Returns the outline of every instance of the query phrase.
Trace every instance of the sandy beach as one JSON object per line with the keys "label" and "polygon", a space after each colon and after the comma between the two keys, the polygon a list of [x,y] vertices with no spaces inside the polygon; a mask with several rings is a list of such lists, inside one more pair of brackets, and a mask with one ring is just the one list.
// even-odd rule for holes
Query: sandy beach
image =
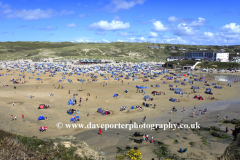
{"label": "sandy beach", "polygon": [[[58,73],[53,77],[49,77],[49,73],[36,75],[24,71],[26,84],[15,84],[9,80],[13,79],[21,78],[20,83],[24,81],[19,75],[21,71],[12,71],[0,70],[0,74],[4,74],[0,79],[1,84],[0,89],[0,114],[0,128],[6,131],[23,135],[34,136],[41,138],[54,138],[64,135],[71,135],[86,142],[91,146],[102,150],[109,159],[115,158],[117,154],[117,147],[135,146],[139,148],[143,155],[143,159],[156,158],[152,151],[157,145],[152,143],[140,144],[135,143],[129,139],[136,131],[151,135],[158,141],[164,140],[164,143],[171,145],[170,149],[172,153],[180,154],[176,151],[180,148],[188,148],[188,154],[179,155],[185,157],[198,157],[198,159],[213,159],[222,154],[232,140],[213,140],[211,143],[211,150],[206,146],[195,145],[197,147],[190,147],[189,142],[193,142],[200,143],[201,139],[190,130],[181,129],[177,130],[156,131],[134,129],[130,131],[125,129],[115,129],[103,130],[103,136],[98,136],[98,129],[68,129],[64,128],[60,129],[56,128],[56,123],[61,122],[64,124],[69,123],[72,116],[67,114],[65,110],[74,109],[79,110],[80,122],[76,122],[87,125],[90,121],[93,124],[107,124],[128,123],[132,120],[140,124],[144,116],[146,116],[146,123],[153,124],[166,123],[170,119],[174,122],[182,121],[187,124],[198,122],[203,123],[205,127],[216,125],[227,115],[232,118],[240,118],[236,109],[238,105],[239,93],[239,82],[235,83],[231,83],[231,87],[227,86],[229,82],[224,82],[215,80],[213,75],[202,73],[197,77],[203,77],[210,83],[216,83],[223,87],[223,89],[215,89],[212,85],[214,100],[207,99],[210,95],[204,93],[206,89],[203,82],[196,81],[192,84],[186,82],[187,85],[180,85],[184,78],[179,79],[180,83],[174,83],[174,80],[161,79],[164,75],[149,80],[149,82],[143,82],[144,76],[138,76],[139,81],[127,80],[123,77],[116,81],[110,74],[105,76],[110,80],[105,80],[100,75],[96,74],[99,78],[94,83],[87,74],[78,75],[74,74],[71,76],[66,75],[64,82],[58,82],[62,77],[62,73]],[[156,109],[144,107],[144,110],[130,110],[130,106],[142,106],[144,95],[148,95],[154,99],[148,103],[156,104]],[[68,99],[72,99],[75,92],[79,95],[75,97],[78,102],[81,96],[82,102],[81,106],[73,105],[75,106],[68,105]],[[179,95],[168,89],[170,84],[175,86],[190,94]],[[96,111],[100,107],[109,110],[111,114],[103,116]],[[141,86],[147,86],[146,93],[137,93],[136,85]],[[208,111],[207,115],[197,116],[199,108],[203,109],[207,107]],[[157,91],[166,92],[166,95],[152,95],[151,91]],[[38,109],[39,104],[47,104],[51,107],[48,109]],[[191,86],[199,86],[198,93],[192,93]],[[196,117],[192,119],[193,106],[197,105]],[[39,132],[39,126],[49,127],[46,132]],[[178,111],[169,115],[170,110],[175,105]],[[237,77],[238,73],[224,73],[230,77]],[[169,97],[180,99],[180,102],[170,102]],[[205,100],[193,99],[195,95],[201,95]],[[48,117],[48,120],[38,121],[38,116]],[[128,109],[123,112],[119,111],[121,106],[126,106]],[[17,120],[11,121],[10,115],[17,116]],[[173,144],[173,139],[178,139],[179,144]],[[88,83],[76,81],[77,79],[84,79]],[[181,112],[184,106],[187,109],[185,113]],[[59,85],[65,87],[62,89],[56,89]],[[42,83],[34,78],[42,78]],[[119,97],[112,97],[115,93],[119,94]],[[218,119],[214,118],[217,114],[221,115]],[[150,87],[157,84],[161,87]],[[68,83],[67,79],[71,79],[72,83]],[[51,92],[55,96],[48,96]],[[164,80],[168,84],[162,84]],[[16,86],[16,94],[13,87]],[[30,99],[31,94],[35,98]],[[224,130],[224,124],[220,128]],[[130,91],[127,93],[123,92],[126,90]],[[25,118],[21,119],[23,113]],[[1,85],[8,85],[6,88]],[[33,76],[33,80],[28,78]],[[90,92],[90,96],[86,95]],[[123,85],[120,81],[123,80]],[[12,105],[13,101],[15,105]]]}

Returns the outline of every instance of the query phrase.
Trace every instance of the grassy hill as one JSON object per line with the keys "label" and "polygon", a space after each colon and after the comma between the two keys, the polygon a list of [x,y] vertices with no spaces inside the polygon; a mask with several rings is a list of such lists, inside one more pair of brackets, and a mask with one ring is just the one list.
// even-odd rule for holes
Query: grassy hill
{"label": "grassy hill", "polygon": [[[114,58],[114,60],[135,61],[159,61],[165,59],[169,56],[183,56],[184,51],[177,50],[180,48],[184,48],[188,50],[194,50],[202,48],[217,51],[220,49],[224,49],[231,54],[235,53],[240,51],[240,46],[212,46],[190,45],[162,44],[152,43],[131,43],[123,42],[101,43],[83,43],[61,42],[25,42],[19,41],[17,42],[0,42],[0,60],[18,59],[25,58],[32,58],[57,57],[72,58],[76,58],[109,59]],[[148,46],[154,46],[165,47],[160,49],[149,49]],[[176,47],[176,49],[171,49],[172,45]]]}
{"label": "grassy hill", "polygon": [[72,137],[60,137],[56,139],[48,139],[44,140],[33,137],[28,137],[14,134],[0,130],[0,159],[4,160],[11,159],[16,159],[37,160],[35,159],[42,160],[68,160],[66,159],[73,160],[88,160],[100,158],[105,158],[100,152],[93,149],[84,142],[77,140]]}

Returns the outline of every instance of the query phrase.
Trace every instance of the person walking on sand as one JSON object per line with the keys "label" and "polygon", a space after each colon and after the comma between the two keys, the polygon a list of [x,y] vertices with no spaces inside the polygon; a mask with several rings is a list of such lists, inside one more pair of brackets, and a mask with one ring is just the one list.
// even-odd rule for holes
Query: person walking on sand
{"label": "person walking on sand", "polygon": [[15,116],[15,120],[17,120],[16,114]]}
{"label": "person walking on sand", "polygon": [[102,130],[103,129],[99,128],[99,135],[102,135]]}
{"label": "person walking on sand", "polygon": [[185,108],[183,108],[183,112],[185,112]]}
{"label": "person walking on sand", "polygon": [[11,115],[11,121],[13,121],[13,115]]}
{"label": "person walking on sand", "polygon": [[22,119],[24,119],[24,115],[22,113]]}

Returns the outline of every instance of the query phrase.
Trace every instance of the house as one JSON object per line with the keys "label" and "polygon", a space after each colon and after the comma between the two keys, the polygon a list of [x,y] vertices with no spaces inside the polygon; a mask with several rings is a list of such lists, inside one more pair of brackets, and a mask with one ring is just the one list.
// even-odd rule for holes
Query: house
{"label": "house", "polygon": [[160,49],[160,47],[158,46],[148,46],[149,49]]}
{"label": "house", "polygon": [[206,49],[198,49],[201,50],[208,50]]}
{"label": "house", "polygon": [[217,52],[225,52],[225,50],[223,49],[221,49]]}
{"label": "house", "polygon": [[179,48],[179,50],[183,51],[187,51],[186,50],[185,48]]}
{"label": "house", "polygon": [[148,46],[149,49],[154,49],[154,46]]}
{"label": "house", "polygon": [[168,57],[167,56],[166,61],[176,61],[184,59],[184,57]]}
{"label": "house", "polygon": [[43,60],[40,58],[33,58],[32,61],[35,62],[41,62]]}
{"label": "house", "polygon": [[173,50],[169,51],[172,53],[177,53],[177,51]]}
{"label": "house", "polygon": [[224,62],[228,62],[229,60],[229,53],[217,52],[215,52],[211,50],[202,51],[196,50],[198,51],[189,51],[184,53],[185,57],[185,58],[190,59],[200,60],[202,59],[214,61]]}
{"label": "house", "polygon": [[224,62],[229,62],[229,53],[226,53],[222,52],[220,53],[216,53],[215,61]]}

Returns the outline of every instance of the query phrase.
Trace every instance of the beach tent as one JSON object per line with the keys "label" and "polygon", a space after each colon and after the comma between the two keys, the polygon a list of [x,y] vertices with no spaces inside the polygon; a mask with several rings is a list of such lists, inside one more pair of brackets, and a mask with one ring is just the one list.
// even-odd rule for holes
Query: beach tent
{"label": "beach tent", "polygon": [[119,95],[118,94],[114,94],[113,98],[114,97],[119,97]]}
{"label": "beach tent", "polygon": [[174,93],[179,94],[184,94],[184,91],[178,91],[176,89]]}
{"label": "beach tent", "polygon": [[99,110],[97,112],[103,115],[105,115],[105,113],[103,109],[102,111],[102,107],[97,109]]}
{"label": "beach tent", "polygon": [[194,99],[198,99],[197,94],[196,96],[195,94]]}
{"label": "beach tent", "polygon": [[45,117],[43,116],[39,116],[38,121],[41,120],[45,120]]}
{"label": "beach tent", "polygon": [[215,84],[214,88],[221,89],[222,89],[222,86],[216,86]]}
{"label": "beach tent", "polygon": [[75,116],[75,121],[80,121],[80,120],[79,116]]}
{"label": "beach tent", "polygon": [[191,89],[200,89],[200,87],[199,86],[195,87],[197,86],[192,86]]}
{"label": "beach tent", "polygon": [[77,73],[77,75],[82,75],[79,73]]}
{"label": "beach tent", "polygon": [[186,77],[184,80],[185,81],[189,81]]}
{"label": "beach tent", "polygon": [[183,89],[179,88],[175,88],[174,90],[182,91],[181,90]]}
{"label": "beach tent", "polygon": [[173,102],[177,102],[177,99],[175,99],[170,97],[169,101]]}
{"label": "beach tent", "polygon": [[136,88],[141,89],[147,89],[147,87],[141,87],[136,85]]}
{"label": "beach tent", "polygon": [[38,108],[39,109],[47,109],[44,104],[40,104]]}
{"label": "beach tent", "polygon": [[73,118],[71,118],[70,121],[71,123],[75,123],[75,119]]}
{"label": "beach tent", "polygon": [[105,115],[109,115],[110,113],[110,111],[105,111]]}
{"label": "beach tent", "polygon": [[69,80],[67,81],[71,83],[73,81],[71,79],[67,79]]}
{"label": "beach tent", "polygon": [[74,105],[71,99],[69,99],[68,104],[69,105]]}
{"label": "beach tent", "polygon": [[133,106],[129,109],[135,109],[135,107]]}
{"label": "beach tent", "polygon": [[67,110],[67,114],[68,114],[72,115],[73,113],[71,111]]}
{"label": "beach tent", "polygon": [[175,80],[174,83],[179,83],[179,81],[177,80]]}
{"label": "beach tent", "polygon": [[203,97],[200,97],[197,99],[202,100],[203,100]]}
{"label": "beach tent", "polygon": [[151,99],[149,95],[147,95],[145,96],[144,97],[145,102],[146,100],[150,100]]}

